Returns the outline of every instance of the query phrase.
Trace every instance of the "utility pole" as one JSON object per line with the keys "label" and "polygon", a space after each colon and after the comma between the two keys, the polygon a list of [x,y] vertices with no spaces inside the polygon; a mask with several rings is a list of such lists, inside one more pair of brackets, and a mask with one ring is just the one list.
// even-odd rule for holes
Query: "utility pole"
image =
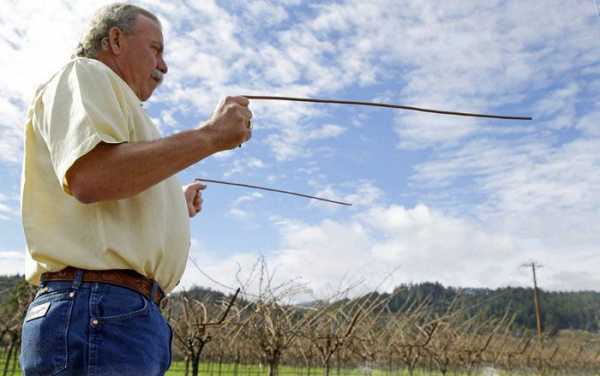
{"label": "utility pole", "polygon": [[536,267],[540,268],[543,265],[539,265],[533,262],[527,264],[523,264],[522,267],[531,267],[533,276],[534,292],[534,300],[536,320],[537,336],[541,342],[542,335],[541,314],[541,309],[539,296],[539,292],[537,284],[536,273]]}

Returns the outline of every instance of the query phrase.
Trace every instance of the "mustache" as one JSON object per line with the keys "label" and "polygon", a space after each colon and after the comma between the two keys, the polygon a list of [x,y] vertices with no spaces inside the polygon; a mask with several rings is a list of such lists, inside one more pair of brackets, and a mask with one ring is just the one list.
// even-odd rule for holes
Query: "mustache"
{"label": "mustache", "polygon": [[156,80],[157,80],[159,85],[162,83],[164,76],[163,72],[157,69],[154,69],[151,75],[152,78]]}

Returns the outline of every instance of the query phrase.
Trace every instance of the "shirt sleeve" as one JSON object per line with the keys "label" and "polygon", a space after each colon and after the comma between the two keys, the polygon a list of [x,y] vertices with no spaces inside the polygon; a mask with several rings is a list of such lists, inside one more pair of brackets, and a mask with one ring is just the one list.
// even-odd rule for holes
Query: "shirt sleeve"
{"label": "shirt sleeve", "polygon": [[101,142],[110,143],[121,143],[129,141],[128,112],[123,99],[123,93],[115,82],[108,67],[103,66],[102,63],[82,60],[74,60],[52,80],[43,96],[43,120],[38,124],[39,130],[48,147],[52,165],[56,175],[65,192],[71,194],[66,177],[67,170],[81,157],[90,151]]}

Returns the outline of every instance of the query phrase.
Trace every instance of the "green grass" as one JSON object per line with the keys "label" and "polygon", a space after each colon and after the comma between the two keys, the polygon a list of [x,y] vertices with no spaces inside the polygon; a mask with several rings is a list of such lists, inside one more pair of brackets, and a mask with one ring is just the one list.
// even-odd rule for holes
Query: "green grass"
{"label": "green grass", "polygon": [[[238,365],[237,373],[233,364],[222,364],[220,370],[218,363],[205,362],[201,362],[200,367],[200,375],[205,376],[268,376],[268,368],[257,365]],[[333,367],[330,371],[330,376],[409,376],[408,371],[404,370],[397,370],[391,373],[384,370],[374,369],[370,373],[363,369],[358,368],[352,369],[341,369],[338,374],[337,368]],[[283,366],[279,366],[279,376],[323,376],[323,368],[311,368],[310,371],[306,368]],[[174,361],[166,375],[169,376],[183,376],[185,373],[185,366],[184,362],[178,361]],[[438,372],[420,371],[415,371],[414,376],[431,376],[442,375]],[[2,373],[6,361],[4,352],[0,349],[0,376]],[[467,376],[463,373],[449,373],[449,375],[456,376]],[[21,371],[17,368],[15,375],[21,376]],[[509,375],[509,373],[503,373],[500,375]]]}
{"label": "green grass", "polygon": [[[384,371],[375,369],[370,373],[365,372],[365,370],[357,369],[341,369],[339,374],[337,368],[330,369],[330,376],[409,376],[408,371],[399,371],[391,373]],[[199,374],[203,376],[231,376],[236,374],[233,364],[222,364],[220,371],[218,363],[201,363]],[[311,368],[309,373],[307,368],[279,366],[279,376],[323,376],[323,368]],[[268,376],[268,370],[267,366],[261,367],[258,365],[239,365],[237,371],[237,376]],[[169,376],[175,376],[184,375],[185,367],[184,362],[173,362],[170,369],[166,375]],[[437,373],[425,372],[415,372],[414,376],[434,375]]]}
{"label": "green grass", "polygon": [[[7,360],[6,358],[7,354],[5,353],[4,349],[0,349],[0,375],[2,375]],[[18,364],[18,360],[17,365],[16,372],[13,374],[21,376],[21,373]],[[12,359],[8,370],[8,374],[10,374],[10,372],[13,368],[13,361]]]}
{"label": "green grass", "polygon": [[[200,368],[200,375],[205,376],[232,376],[236,374],[234,371],[234,365],[230,364],[223,364],[220,371],[217,363],[201,363]],[[285,366],[280,366],[279,371],[279,376],[322,376],[324,371],[320,368],[311,368],[310,374],[306,368],[301,368]],[[260,367],[257,365],[239,365],[237,371],[237,376],[268,376],[268,371],[267,367]],[[359,369],[342,369],[338,375],[337,369],[333,368],[330,372],[330,376],[366,376],[369,374]],[[183,376],[185,373],[185,363],[180,361],[176,362],[174,361],[166,375],[169,376]],[[395,372],[391,375],[389,373],[379,370],[373,370],[370,376],[408,376],[408,371],[403,371]],[[436,373],[422,372],[415,372],[414,376],[436,375]],[[4,368],[5,360],[4,355],[0,359],[0,375]],[[15,375],[22,376],[21,372],[17,369]],[[462,375],[453,374],[456,376]]]}
{"label": "green grass", "polygon": [[[236,374],[233,364],[222,364],[220,372],[217,363],[201,363],[199,375],[204,376],[268,376],[268,369],[266,366],[261,368],[257,365],[239,365]],[[370,371],[360,368],[346,369],[342,369],[338,371],[336,367],[331,367],[329,376],[409,376],[408,370],[395,370],[391,373],[386,370],[378,369],[374,369]],[[307,368],[279,366],[279,376],[323,376],[323,369],[318,367],[311,368],[309,373]],[[179,376],[185,374],[185,366],[184,362],[174,362],[166,375],[169,376]],[[441,372],[432,371],[418,370],[413,373],[413,376],[441,376]],[[466,373],[450,371],[447,376],[467,376]],[[513,375],[515,373],[499,373],[500,376]],[[483,373],[475,372],[471,375],[486,375]]]}

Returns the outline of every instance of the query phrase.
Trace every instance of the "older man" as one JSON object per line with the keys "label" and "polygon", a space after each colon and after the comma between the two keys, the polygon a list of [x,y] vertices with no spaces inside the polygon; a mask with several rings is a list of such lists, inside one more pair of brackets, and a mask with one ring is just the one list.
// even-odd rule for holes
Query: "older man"
{"label": "older man", "polygon": [[25,131],[25,151],[22,187],[22,217],[30,258],[27,264],[27,279],[41,286],[25,318],[23,329],[21,363],[25,375],[161,375],[170,365],[171,331],[157,307],[162,297],[176,286],[185,268],[190,240],[189,218],[201,210],[201,183],[191,184],[182,189],[173,174],[217,152],[233,148],[248,140],[251,136],[249,101],[241,96],[223,99],[209,120],[197,128],[162,138],[140,104],[150,97],[168,71],[163,56],[163,37],[159,20],[151,13],[134,5],[114,4],[103,8],[97,13],[78,49],[77,56],[39,88],[29,110]]}

